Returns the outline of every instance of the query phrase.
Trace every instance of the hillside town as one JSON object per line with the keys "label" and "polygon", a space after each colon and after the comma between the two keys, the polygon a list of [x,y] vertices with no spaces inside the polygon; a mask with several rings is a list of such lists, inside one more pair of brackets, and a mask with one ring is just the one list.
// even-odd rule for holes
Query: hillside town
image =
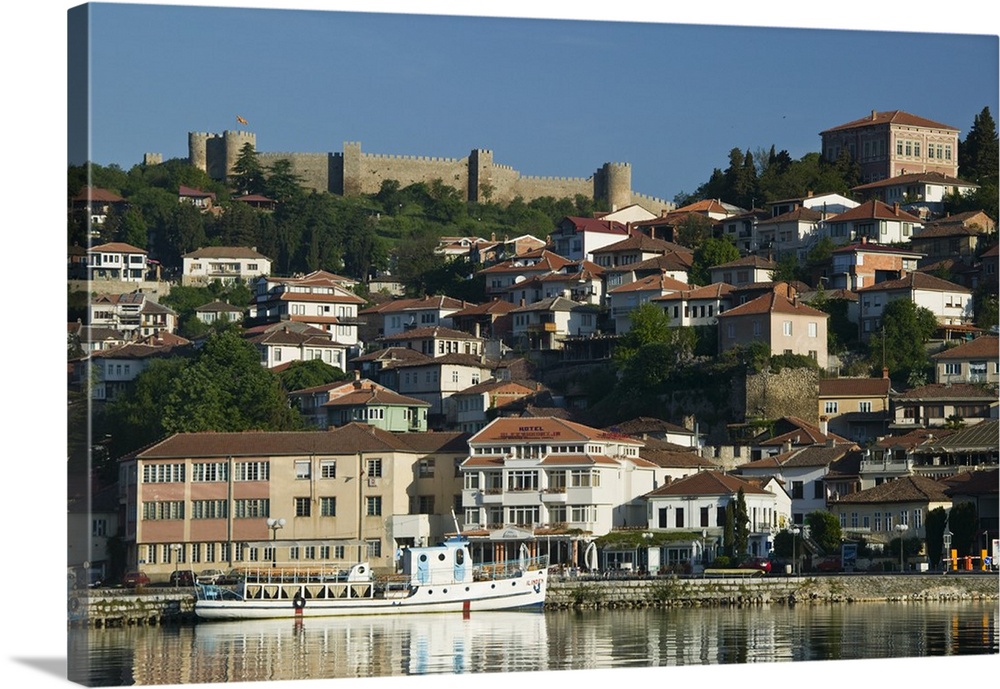
{"label": "hillside town", "polygon": [[[818,142],[823,160],[853,160],[861,180],[847,192],[813,188],[796,197],[742,205],[713,197],[648,209],[648,199],[583,215],[565,215],[545,234],[440,236],[432,250],[435,266],[466,266],[483,295],[416,292],[390,268],[280,271],[284,259],[253,244],[205,244],[171,257],[101,233],[109,218],[127,218],[131,201],[119,192],[87,184],[69,198],[70,220],[86,228],[86,242],[68,248],[68,288],[86,299],[67,327],[71,449],[68,565],[94,581],[121,582],[128,571],[165,583],[177,571],[228,570],[255,563],[369,561],[374,569],[394,570],[404,549],[464,535],[478,563],[544,555],[563,572],[690,574],[712,567],[765,566],[771,571],[926,571],[995,568],[1000,534],[1000,477],[997,207],[949,213],[949,199],[971,196],[981,184],[959,177],[959,130],[897,109],[824,129]],[[129,448],[130,428],[74,428],[149,396],[154,376],[177,376],[185,392],[214,389],[199,368],[202,356],[232,362],[246,352],[281,385],[280,414],[294,413],[294,425],[238,424],[205,410],[181,410],[172,394],[145,400],[174,425],[132,419],[157,431]],[[207,217],[226,215],[215,193],[181,184],[172,203]],[[266,218],[283,202],[258,192],[233,196],[238,212]],[[287,384],[307,364],[332,375],[323,383]],[[170,305],[184,290],[203,290],[199,304]],[[902,359],[903,344],[915,346],[917,359]],[[708,247],[726,246],[715,263]]]}

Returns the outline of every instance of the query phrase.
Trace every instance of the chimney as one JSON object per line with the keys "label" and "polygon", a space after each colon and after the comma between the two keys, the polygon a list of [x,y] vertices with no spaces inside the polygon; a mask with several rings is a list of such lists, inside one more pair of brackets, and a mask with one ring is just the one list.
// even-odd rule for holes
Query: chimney
{"label": "chimney", "polygon": [[819,427],[820,431],[824,436],[828,435],[828,417],[824,416],[820,416],[820,422]]}
{"label": "chimney", "polygon": [[889,377],[889,370],[887,367],[883,367],[882,370],[882,379],[888,379]]}
{"label": "chimney", "polygon": [[900,207],[899,202],[895,202],[893,206],[893,211],[894,215],[899,216],[900,211]]}
{"label": "chimney", "polygon": [[871,117],[872,121],[876,120],[877,116],[877,111],[873,109],[871,112]]}
{"label": "chimney", "polygon": [[786,453],[791,452],[792,448],[792,444],[791,440],[786,440],[783,444],[782,449],[782,453]]}

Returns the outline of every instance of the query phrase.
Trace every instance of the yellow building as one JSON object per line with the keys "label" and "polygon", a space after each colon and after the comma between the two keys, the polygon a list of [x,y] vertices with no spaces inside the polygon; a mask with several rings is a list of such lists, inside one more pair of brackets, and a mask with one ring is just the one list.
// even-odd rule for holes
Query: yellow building
{"label": "yellow building", "polygon": [[461,500],[462,487],[456,466],[467,457],[467,435],[456,433],[392,433],[364,424],[354,423],[329,431],[288,432],[178,433],[123,460],[121,466],[128,567],[146,572],[154,581],[167,579],[175,569],[221,569],[277,563],[307,565],[311,561],[368,560],[374,568],[392,568],[396,547],[431,543],[456,530],[451,511]]}

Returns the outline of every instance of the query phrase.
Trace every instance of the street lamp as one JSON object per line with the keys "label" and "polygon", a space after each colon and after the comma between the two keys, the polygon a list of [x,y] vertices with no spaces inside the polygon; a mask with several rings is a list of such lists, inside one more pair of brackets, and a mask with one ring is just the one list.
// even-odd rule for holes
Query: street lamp
{"label": "street lamp", "polygon": [[269,518],[267,520],[267,527],[272,531],[272,545],[271,549],[272,553],[272,568],[276,567],[276,535],[278,530],[284,527],[286,521],[282,518],[279,519]]}
{"label": "street lamp", "polygon": [[944,551],[943,553],[945,562],[944,569],[946,572],[949,568],[950,556],[951,550],[950,550],[952,539],[952,532],[946,528],[946,529],[943,535],[943,541]]}
{"label": "street lamp", "polygon": [[903,548],[904,535],[908,528],[907,524],[900,523],[895,526],[895,530],[899,533],[900,545],[900,565],[901,567],[900,571],[903,572],[905,568],[904,561],[904,546]]}
{"label": "street lamp", "polygon": [[792,546],[793,568],[793,574],[797,574],[798,570],[798,559],[797,555],[795,538],[797,534],[801,533],[801,529],[797,526],[792,526],[791,530],[792,536]]}
{"label": "street lamp", "polygon": [[174,564],[175,564],[174,577],[175,587],[179,587],[179,576],[178,569],[180,557],[180,552],[183,546],[179,544],[171,544],[170,548],[173,552]]}

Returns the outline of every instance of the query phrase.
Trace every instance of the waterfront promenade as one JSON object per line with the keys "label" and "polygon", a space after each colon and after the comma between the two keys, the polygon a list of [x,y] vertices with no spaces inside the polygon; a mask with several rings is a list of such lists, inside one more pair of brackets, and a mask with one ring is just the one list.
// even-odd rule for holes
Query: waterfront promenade
{"label": "waterfront promenade", "polygon": [[[1000,600],[1000,580],[994,572],[971,573],[853,574],[810,576],[712,577],[658,577],[615,579],[554,577],[549,580],[545,609],[602,609],[689,606],[746,606],[883,602],[917,602],[963,600]],[[141,592],[119,589],[99,589],[71,592],[68,602],[68,621],[71,626],[109,627],[118,626],[193,623],[194,594],[190,588],[151,587]]]}

